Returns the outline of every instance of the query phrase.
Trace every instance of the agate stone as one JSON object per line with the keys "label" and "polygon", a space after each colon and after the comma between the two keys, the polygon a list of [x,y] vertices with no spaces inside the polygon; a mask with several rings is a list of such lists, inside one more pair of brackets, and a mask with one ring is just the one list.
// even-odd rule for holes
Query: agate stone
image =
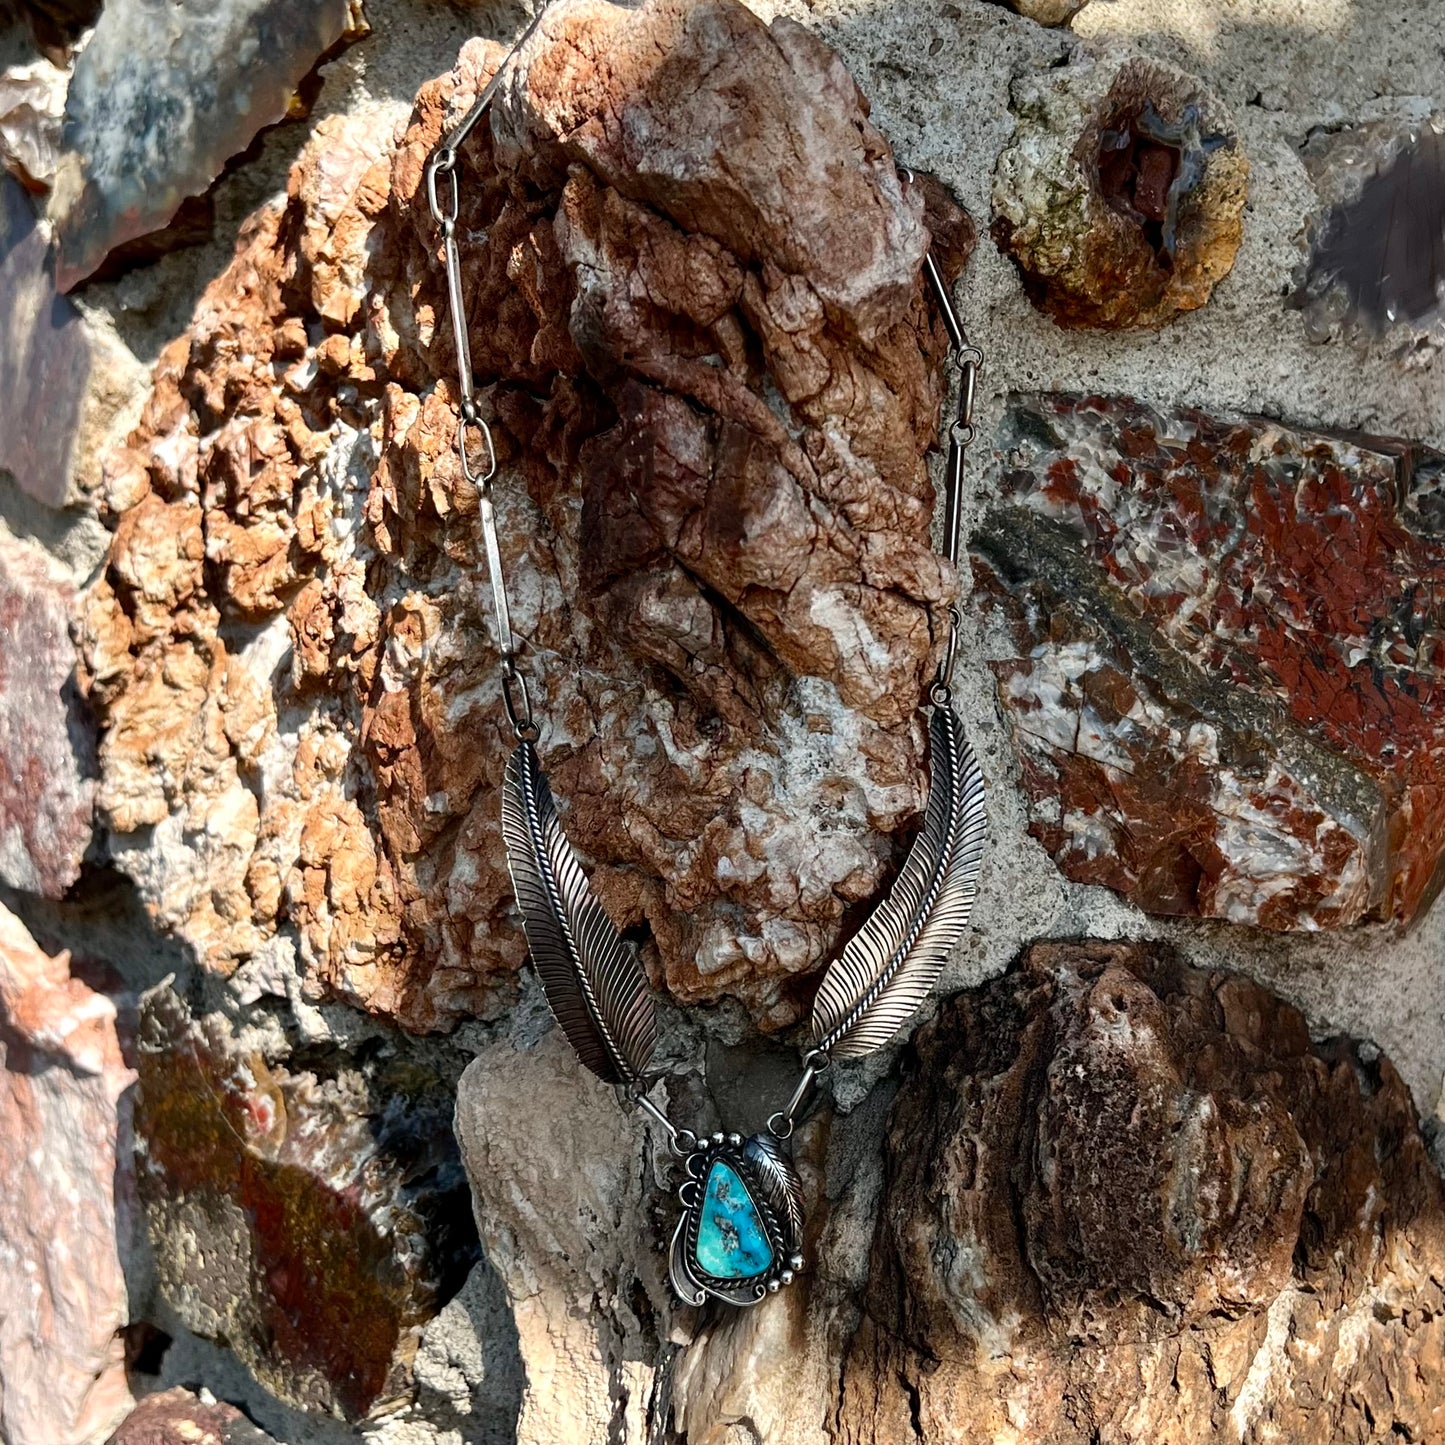
{"label": "agate stone", "polygon": [[704,1272],[718,1279],[742,1280],[762,1274],[771,1266],[774,1257],[762,1216],[746,1185],[736,1170],[722,1160],[716,1160],[708,1175],[698,1230],[695,1252],[697,1264]]}

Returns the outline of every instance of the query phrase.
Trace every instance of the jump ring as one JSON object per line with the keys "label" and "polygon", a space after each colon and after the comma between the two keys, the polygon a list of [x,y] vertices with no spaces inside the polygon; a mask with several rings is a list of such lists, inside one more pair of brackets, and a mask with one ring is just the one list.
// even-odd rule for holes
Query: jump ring
{"label": "jump ring", "polygon": [[779,1139],[787,1139],[792,1135],[794,1128],[794,1120],[780,1110],[769,1117],[767,1124],[768,1131]]}

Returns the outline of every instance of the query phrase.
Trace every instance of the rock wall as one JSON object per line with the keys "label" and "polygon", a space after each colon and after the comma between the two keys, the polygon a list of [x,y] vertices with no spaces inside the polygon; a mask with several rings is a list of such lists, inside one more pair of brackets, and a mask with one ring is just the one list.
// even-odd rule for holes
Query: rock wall
{"label": "rock wall", "polygon": [[[835,1070],[793,1143],[809,1200],[807,1272],[751,1312],[682,1310],[665,1285],[676,1173],[665,1140],[576,1066],[526,965],[495,820],[507,736],[474,487],[456,457],[456,361],[423,168],[517,33],[514,14],[410,0],[295,6],[23,3],[0,7],[0,1139],[0,1300],[0,1440],[415,1441],[1439,1440],[1445,1430],[1445,1217],[1438,1169],[1445,1116],[1445,756],[1445,320],[1432,278],[1388,259],[1439,243],[1382,225],[1404,194],[1445,194],[1434,7],[1105,4],[559,0],[459,157],[459,227],[474,369],[501,463],[494,494],[543,755],[575,843],[660,994],[668,1108],[696,1131],[757,1127],[788,1091],[815,978],[896,868],[924,797],[920,697],[961,597],[958,706],[989,783],[990,848],[972,929],[912,1043]],[[929,244],[984,355],[958,572],[933,553],[948,340],[920,273]]]}

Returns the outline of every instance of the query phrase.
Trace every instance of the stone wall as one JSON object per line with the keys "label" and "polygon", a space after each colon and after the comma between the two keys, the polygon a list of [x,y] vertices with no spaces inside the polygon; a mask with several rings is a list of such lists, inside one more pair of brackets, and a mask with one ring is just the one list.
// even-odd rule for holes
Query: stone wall
{"label": "stone wall", "polygon": [[[925,796],[920,697],[961,596],[957,705],[987,778],[990,840],[973,925],[911,1041],[831,1073],[793,1143],[809,1200],[807,1271],[755,1310],[725,1315],[679,1307],[665,1284],[675,1171],[664,1140],[577,1067],[525,962],[496,821],[507,739],[474,487],[456,459],[456,360],[423,166],[521,28],[520,11],[419,0],[320,3],[15,0],[0,6],[0,1149],[0,1440],[305,1442],[1438,1440],[1445,1429],[1445,911],[1445,317],[1440,300],[1445,111],[1433,4],[914,3],[561,0],[459,157],[463,276],[478,389],[498,442],[496,503],[544,755],[571,835],[659,993],[669,1109],[694,1130],[758,1126],[790,1086],[816,977],[896,870]],[[957,571],[932,552],[948,340],[920,273],[930,244],[984,359]]]}

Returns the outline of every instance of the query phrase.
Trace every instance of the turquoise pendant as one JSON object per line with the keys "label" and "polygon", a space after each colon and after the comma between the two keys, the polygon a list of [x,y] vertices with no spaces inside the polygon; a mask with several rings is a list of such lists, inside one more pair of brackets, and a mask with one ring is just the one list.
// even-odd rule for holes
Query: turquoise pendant
{"label": "turquoise pendant", "polygon": [[734,1168],[719,1158],[712,1166],[707,1178],[695,1251],[696,1262],[704,1273],[726,1280],[741,1280],[766,1273],[775,1258],[762,1217],[745,1184]]}
{"label": "turquoise pendant", "polygon": [[675,1291],[687,1303],[697,1305],[712,1297],[734,1305],[752,1305],[791,1281],[802,1266],[802,1187],[791,1161],[770,1135],[757,1135],[744,1141],[741,1136],[718,1133],[692,1147],[684,1159],[687,1178],[678,1192],[686,1210],[674,1233],[669,1269]]}

